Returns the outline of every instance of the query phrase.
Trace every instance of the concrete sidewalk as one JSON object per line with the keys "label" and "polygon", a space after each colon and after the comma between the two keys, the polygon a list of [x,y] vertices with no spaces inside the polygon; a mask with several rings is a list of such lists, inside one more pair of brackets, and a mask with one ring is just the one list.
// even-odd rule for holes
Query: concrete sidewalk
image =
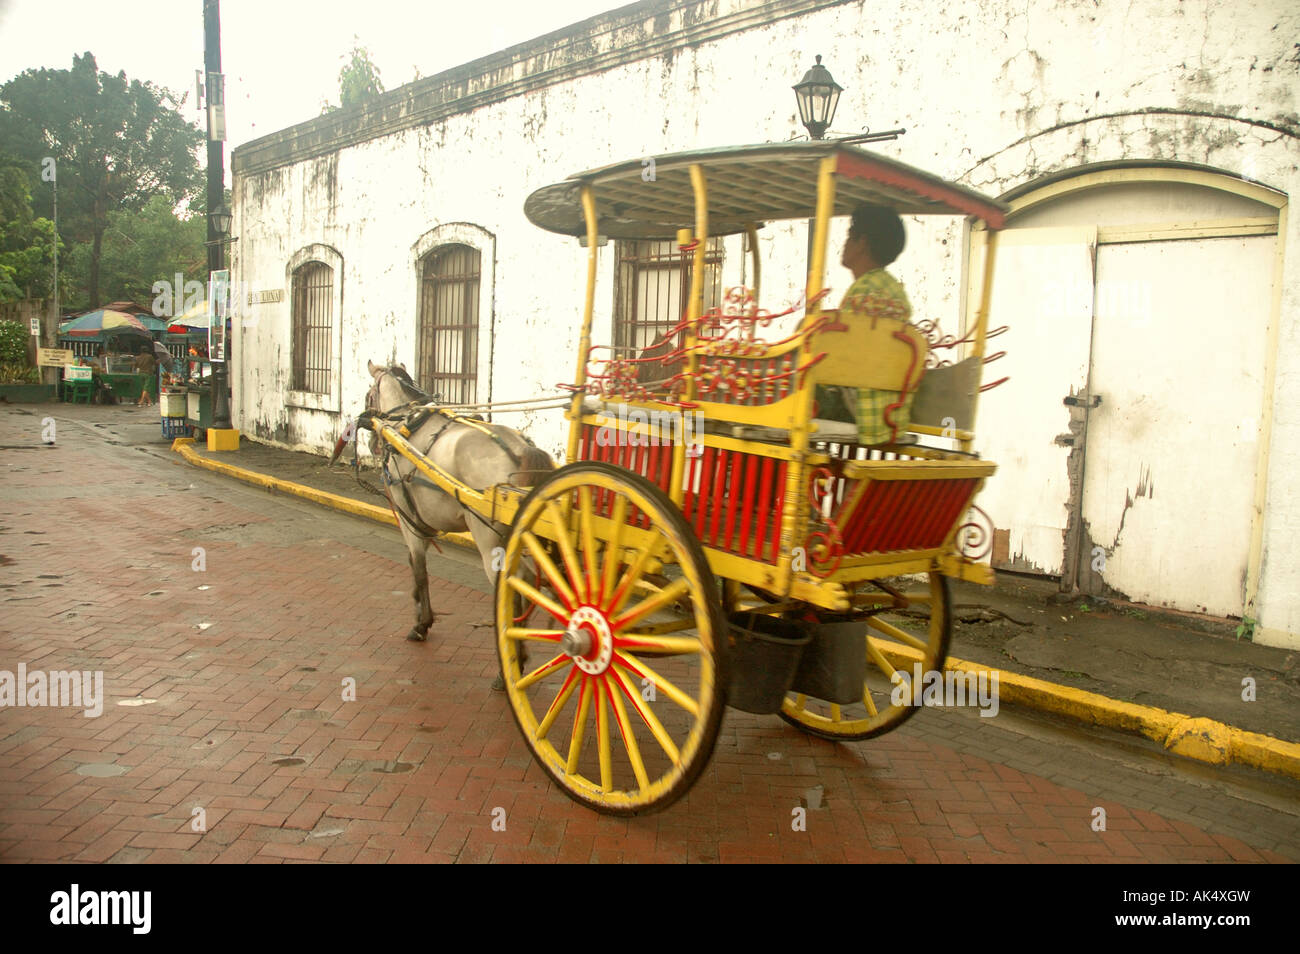
{"label": "concrete sidewalk", "polygon": [[[1235,622],[1089,598],[1062,600],[1055,582],[1002,573],[993,588],[960,583],[952,589],[955,620],[950,667],[998,668],[1001,702],[1043,710],[1086,723],[1139,733],[1178,754],[1214,764],[1237,763],[1300,779],[1300,652],[1260,646],[1235,636]],[[384,498],[361,487],[349,462],[331,465],[323,457],[271,447],[244,439],[237,452],[209,453],[203,445],[178,442],[174,448],[192,463],[277,492],[291,494],[369,519],[395,523]],[[380,484],[376,471],[361,467],[360,477],[376,489]]]}

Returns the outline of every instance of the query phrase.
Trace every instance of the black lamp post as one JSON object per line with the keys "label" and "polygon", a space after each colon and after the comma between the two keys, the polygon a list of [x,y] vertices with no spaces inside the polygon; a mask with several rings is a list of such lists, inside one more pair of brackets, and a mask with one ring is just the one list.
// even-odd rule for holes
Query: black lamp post
{"label": "black lamp post", "polygon": [[821,140],[833,119],[842,87],[836,83],[827,69],[821,65],[821,56],[817,55],[815,64],[804,76],[801,82],[793,86],[796,96],[801,121],[813,140]]}

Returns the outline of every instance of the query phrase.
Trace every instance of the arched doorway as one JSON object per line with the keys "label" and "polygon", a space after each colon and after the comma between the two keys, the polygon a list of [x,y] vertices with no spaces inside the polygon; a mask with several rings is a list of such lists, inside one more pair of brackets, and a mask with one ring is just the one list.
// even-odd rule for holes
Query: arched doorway
{"label": "arched doorway", "polygon": [[[1002,466],[981,501],[996,526],[994,565],[1060,576],[1062,588],[1224,616],[1239,615],[1252,600],[1258,578],[1267,428],[1277,316],[1273,286],[1280,278],[1277,230],[1285,195],[1235,177],[1193,166],[1122,166],[1081,170],[1010,193],[1012,216],[998,243],[991,321],[1011,326],[997,373],[1011,379],[981,399],[978,451]],[[971,274],[982,266],[983,233],[972,232]]]}

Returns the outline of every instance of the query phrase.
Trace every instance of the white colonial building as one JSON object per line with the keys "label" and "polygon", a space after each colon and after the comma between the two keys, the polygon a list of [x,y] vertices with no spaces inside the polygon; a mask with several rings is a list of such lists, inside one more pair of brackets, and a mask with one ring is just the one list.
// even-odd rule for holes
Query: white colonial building
{"label": "white colonial building", "polygon": [[[977,449],[1001,466],[979,501],[994,522],[997,565],[1056,575],[1084,589],[1192,611],[1257,619],[1256,641],[1300,647],[1300,216],[1288,217],[1288,195],[1300,190],[1300,8],[1286,0],[1144,0],[1070,4],[992,0],[942,6],[923,0],[646,0],[393,91],[361,109],[337,111],[234,150],[234,281],[254,294],[232,341],[235,423],[252,439],[323,452],[364,402],[367,360],[404,362],[420,382],[449,400],[506,401],[549,392],[573,378],[586,258],[576,242],[534,228],[521,211],[533,189],[614,161],[713,146],[788,140],[802,134],[791,89],[819,54],[844,89],[830,136],[904,126],[902,138],[870,147],[1008,202],[1013,211],[999,251],[991,324],[1009,326],[985,380],[1008,379],[981,399]],[[614,242],[601,249],[595,336],[608,344],[639,345],[678,315],[680,259],[666,244]],[[908,220],[909,246],[891,271],[905,283],[916,312],[957,332],[965,319],[984,237],[966,224]],[[775,224],[761,231],[764,305],[774,310],[799,300],[805,251],[803,228]],[[742,236],[717,241],[707,282],[710,294],[750,280]],[[557,411],[514,422],[559,456],[565,427]],[[831,277],[833,299],[849,284],[844,271]]]}

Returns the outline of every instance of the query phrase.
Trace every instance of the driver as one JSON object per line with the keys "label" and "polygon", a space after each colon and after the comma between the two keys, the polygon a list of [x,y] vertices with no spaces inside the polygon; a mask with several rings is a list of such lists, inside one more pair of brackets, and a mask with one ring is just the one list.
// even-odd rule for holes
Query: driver
{"label": "driver", "polygon": [[[840,304],[840,320],[850,321],[879,317],[910,320],[912,310],[902,284],[884,269],[899,257],[905,245],[905,230],[899,214],[886,207],[863,204],[854,211],[840,263],[851,271],[854,280]],[[859,442],[865,445],[889,442],[893,433],[884,416],[885,409],[899,400],[900,392],[875,389],[824,385],[817,388],[818,417],[857,424]],[[900,434],[910,422],[913,392],[906,396],[903,406],[893,412],[892,419]]]}

